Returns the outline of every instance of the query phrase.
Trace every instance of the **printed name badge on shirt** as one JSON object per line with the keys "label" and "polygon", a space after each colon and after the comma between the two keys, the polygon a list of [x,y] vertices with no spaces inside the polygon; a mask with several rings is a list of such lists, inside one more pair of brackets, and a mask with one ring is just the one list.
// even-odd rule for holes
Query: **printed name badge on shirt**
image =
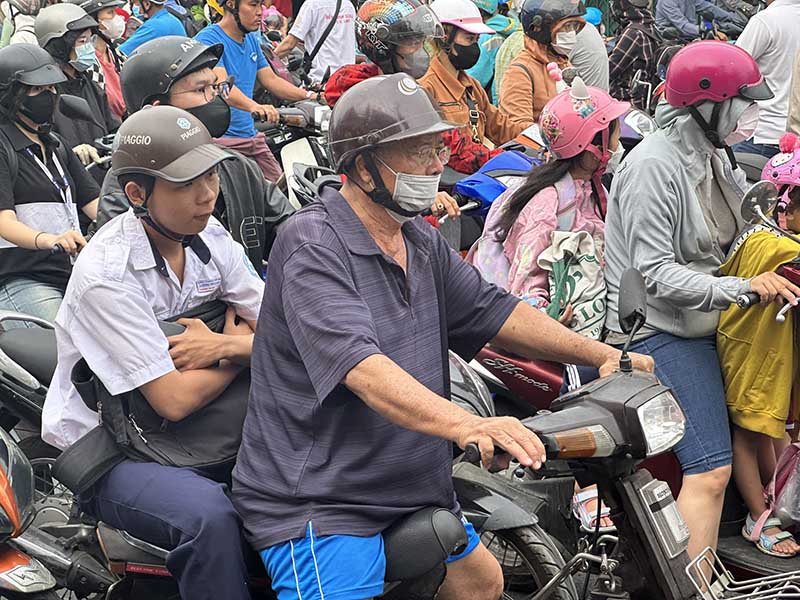
{"label": "printed name badge on shirt", "polygon": [[221,278],[209,278],[211,279],[198,280],[196,284],[197,291],[199,295],[206,295],[211,293],[218,289],[221,282]]}

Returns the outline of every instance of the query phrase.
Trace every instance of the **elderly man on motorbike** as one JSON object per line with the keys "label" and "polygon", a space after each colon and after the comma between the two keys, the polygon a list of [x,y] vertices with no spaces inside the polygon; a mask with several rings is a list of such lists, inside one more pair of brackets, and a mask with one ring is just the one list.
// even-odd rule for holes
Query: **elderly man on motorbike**
{"label": "elderly man on motorbike", "polygon": [[732,453],[724,387],[714,340],[720,312],[735,302],[738,295],[750,291],[758,293],[764,303],[779,298],[795,302],[800,289],[772,272],[749,279],[719,275],[732,241],[744,224],[739,214],[745,174],[737,168],[730,146],[751,137],[758,119],[758,102],[773,97],[753,58],[740,48],[718,41],[700,41],[681,49],[670,62],[665,81],[665,99],[655,111],[659,128],[631,152],[615,175],[606,218],[606,280],[608,287],[608,342],[623,341],[616,316],[622,272],[631,266],[643,272],[648,286],[648,323],[631,347],[654,356],[657,377],[674,391],[686,416],[686,434],[674,449],[683,471],[683,485],[677,502],[690,530],[690,556],[716,544],[724,495],[731,471]]}
{"label": "elderly man on motorbike", "polygon": [[[382,532],[397,519],[427,506],[447,507],[458,514],[451,477],[452,444],[478,443],[485,464],[490,463],[494,446],[501,446],[527,467],[538,468],[546,458],[539,439],[514,418],[479,418],[448,401],[447,347],[469,358],[490,341],[523,356],[594,365],[607,375],[617,366],[619,351],[573,333],[545,315],[483,280],[477,271],[449,248],[438,233],[414,217],[430,205],[447,157],[441,134],[456,126],[445,122],[427,93],[405,74],[374,77],[351,88],[336,104],[330,126],[331,152],[338,170],[348,176],[340,192],[328,186],[321,191],[321,201],[294,215],[280,230],[271,256],[269,281],[258,324],[253,350],[251,399],[234,477],[234,502],[244,521],[247,539],[261,555],[279,599],[372,598],[383,591],[385,568]],[[438,597],[444,600],[495,600],[502,594],[502,570],[468,524],[469,543],[463,553],[449,558],[448,572]],[[653,369],[650,357],[635,356],[638,368]]]}

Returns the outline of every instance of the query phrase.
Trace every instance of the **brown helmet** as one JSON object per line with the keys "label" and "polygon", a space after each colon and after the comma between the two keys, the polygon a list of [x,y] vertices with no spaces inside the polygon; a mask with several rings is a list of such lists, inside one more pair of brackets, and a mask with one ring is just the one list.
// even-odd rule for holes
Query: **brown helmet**
{"label": "brown helmet", "polygon": [[123,122],[115,136],[112,163],[113,175],[142,174],[160,178],[173,183],[185,183],[197,178],[224,160],[234,158],[232,154],[214,143],[207,129],[198,118],[184,110],[171,106],[146,106]]}
{"label": "brown helmet", "polygon": [[392,142],[425,135],[444,132],[456,128],[456,125],[444,121],[436,103],[416,81],[405,73],[373,77],[359,83],[344,93],[336,104],[331,116],[328,136],[331,155],[334,164],[338,172],[362,151]]}

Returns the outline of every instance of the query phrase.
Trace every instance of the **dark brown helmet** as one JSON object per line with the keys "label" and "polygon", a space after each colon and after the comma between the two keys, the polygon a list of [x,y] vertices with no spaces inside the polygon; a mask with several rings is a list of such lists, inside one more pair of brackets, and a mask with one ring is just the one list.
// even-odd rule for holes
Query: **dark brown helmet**
{"label": "dark brown helmet", "polygon": [[185,183],[197,178],[224,160],[234,158],[232,154],[214,143],[207,129],[198,118],[184,110],[171,106],[146,106],[124,121],[115,136],[112,163],[113,175],[141,174],[163,179],[173,183]]}
{"label": "dark brown helmet", "polygon": [[429,134],[440,133],[456,128],[454,124],[444,121],[437,104],[418,83],[404,72],[391,75],[384,75],[371,78],[357,84],[343,94],[336,104],[331,116],[329,131],[329,144],[333,163],[339,172],[362,151],[388,143]]}

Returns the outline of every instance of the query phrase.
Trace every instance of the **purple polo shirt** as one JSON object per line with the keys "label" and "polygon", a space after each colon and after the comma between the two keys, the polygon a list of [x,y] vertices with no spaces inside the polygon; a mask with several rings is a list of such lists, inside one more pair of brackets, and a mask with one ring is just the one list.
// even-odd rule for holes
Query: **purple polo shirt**
{"label": "purple polo shirt", "polygon": [[495,336],[516,305],[517,299],[483,280],[477,271],[448,247],[438,232],[419,218],[403,225],[407,251],[407,276],[394,260],[384,255],[340,193],[326,187],[319,202],[296,213],[281,227],[270,257],[269,273],[252,354],[252,384],[242,443],[233,477],[233,500],[244,521],[247,539],[257,550],[303,536],[310,520],[317,536],[340,534],[371,536],[382,531],[398,518],[432,504],[458,511],[451,479],[452,446],[449,441],[410,431],[380,416],[341,383],[347,372],[373,353],[386,355],[432,391],[443,395],[445,382],[434,268],[439,270],[444,293],[450,348],[468,359]]}

